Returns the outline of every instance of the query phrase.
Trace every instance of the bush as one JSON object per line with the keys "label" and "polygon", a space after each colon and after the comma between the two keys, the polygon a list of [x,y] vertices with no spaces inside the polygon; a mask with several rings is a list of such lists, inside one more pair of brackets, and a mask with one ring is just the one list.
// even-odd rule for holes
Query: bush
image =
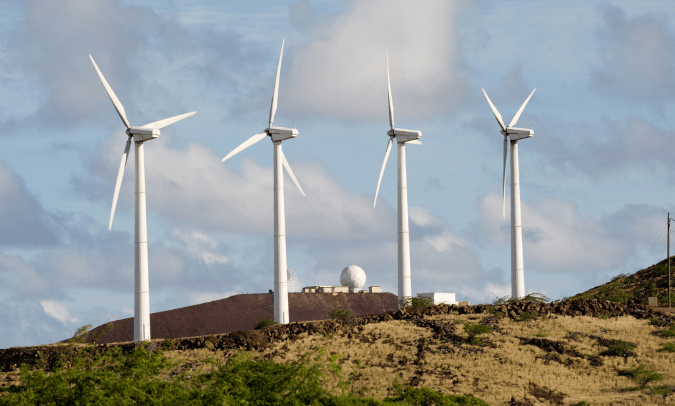
{"label": "bush", "polygon": [[635,345],[634,344],[622,341],[620,341],[612,345],[607,349],[599,355],[616,356],[621,356],[626,357],[634,354]]}
{"label": "bush", "polygon": [[[467,396],[447,395],[425,388],[404,387],[396,382],[393,388],[396,395],[382,401],[361,396],[348,390],[353,377],[343,380],[338,355],[325,356],[323,352],[302,355],[299,360],[289,363],[281,363],[252,357],[245,353],[236,354],[216,370],[186,379],[163,380],[160,373],[169,371],[174,367],[164,356],[161,349],[149,355],[143,347],[132,350],[127,356],[117,347],[89,363],[80,358],[75,359],[71,368],[57,366],[49,376],[40,370],[34,371],[26,364],[21,366],[20,384],[6,388],[0,388],[0,406],[45,404],[54,405],[112,405],[153,404],[158,405],[189,404],[194,406],[219,404],[226,405],[242,404],[251,405],[346,405],[380,406],[395,404],[415,405],[482,406],[488,405],[479,399]],[[333,388],[326,388],[326,374],[335,377],[337,382]]]}
{"label": "bush", "polygon": [[475,336],[479,335],[492,332],[492,327],[487,325],[479,324],[468,324],[464,326],[464,330],[468,335],[468,342],[473,345],[481,346],[484,345],[484,341],[480,338]]}
{"label": "bush", "polygon": [[68,342],[71,346],[76,343],[84,343],[87,339],[91,330],[92,326],[93,325],[89,324],[81,327],[77,329],[72,338],[69,339]]}
{"label": "bush", "polygon": [[661,323],[661,319],[657,318],[651,318],[649,324],[652,325],[657,325]]}
{"label": "bush", "polygon": [[502,305],[512,303],[548,303],[551,301],[550,298],[543,294],[539,293],[531,293],[519,299],[515,299],[508,295],[502,297],[498,297],[493,300],[492,305]]}
{"label": "bush", "polygon": [[654,369],[652,369],[644,365],[639,365],[637,366],[633,366],[626,370],[620,370],[618,375],[627,376],[636,382],[637,382],[640,387],[645,387],[649,383],[658,381],[662,381],[664,377]]}
{"label": "bush", "polygon": [[528,322],[536,319],[540,315],[536,312],[532,311],[524,311],[526,312],[522,312],[520,316],[520,321]]}
{"label": "bush", "polygon": [[411,308],[431,306],[434,304],[431,299],[427,297],[406,297],[399,300],[399,308],[403,309],[404,308]]}
{"label": "bush", "polygon": [[666,338],[675,337],[675,325],[671,324],[669,328],[660,332],[660,336],[664,338]]}
{"label": "bush", "polygon": [[266,318],[256,323],[254,329],[259,330],[257,329],[262,329],[270,327],[278,324],[276,321],[270,318]]}
{"label": "bush", "polygon": [[339,319],[344,320],[350,317],[353,313],[351,310],[347,309],[339,308],[334,308],[330,313],[331,320],[332,319]]}

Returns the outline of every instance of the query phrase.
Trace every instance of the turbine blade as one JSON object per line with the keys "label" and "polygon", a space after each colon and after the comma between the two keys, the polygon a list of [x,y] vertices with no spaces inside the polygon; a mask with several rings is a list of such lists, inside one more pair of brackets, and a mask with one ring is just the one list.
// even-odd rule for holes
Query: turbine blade
{"label": "turbine blade", "polygon": [[267,136],[267,134],[263,133],[261,134],[257,134],[253,136],[238,146],[222,159],[222,163],[223,162],[245,149],[261,140]]}
{"label": "turbine blade", "polygon": [[406,144],[409,144],[422,145],[422,142],[418,140],[410,140],[412,141],[407,141]]}
{"label": "turbine blade", "polygon": [[508,140],[506,136],[504,138],[503,165],[503,217],[505,220],[505,174],[506,168],[507,154]]}
{"label": "turbine blade", "polygon": [[118,114],[127,128],[128,129],[131,127],[126,117],[124,108],[123,106],[108,83],[99,69],[92,56],[89,55],[92,62],[104,87],[110,98]]}
{"label": "turbine blade", "polygon": [[158,121],[141,126],[143,127],[152,128],[156,129],[160,129],[190,116],[194,115],[197,111],[192,111],[194,112],[187,113],[169,118]]}
{"label": "turbine blade", "polygon": [[274,118],[277,107],[278,90],[281,65],[282,61],[283,51],[285,40],[285,38],[282,42],[281,52],[279,60],[276,78],[273,95],[270,112],[269,123],[270,128],[273,123]]}
{"label": "turbine blade", "polygon": [[536,90],[536,88],[535,88],[525,101],[513,118],[509,124],[508,127],[510,127],[515,126],[517,122],[525,107]]}
{"label": "turbine blade", "polygon": [[299,183],[296,178],[282,151],[281,152],[282,162],[284,167],[299,190],[303,196],[305,198],[305,194]]}
{"label": "turbine blade", "polygon": [[114,193],[113,200],[110,217],[109,226],[109,230],[111,230],[117,202],[122,181],[125,167],[128,159],[128,154],[130,149],[131,141],[131,137],[129,137],[127,142],[125,148],[121,161],[119,169],[115,188]]}
{"label": "turbine blade", "polygon": [[387,75],[388,95],[389,117],[390,124],[392,131],[394,128],[394,110],[392,97],[391,92],[390,79],[388,63],[388,50],[386,56]]}
{"label": "turbine blade", "polygon": [[485,89],[482,89],[485,96],[494,115],[502,130],[506,130],[506,128],[504,125],[503,120],[500,114],[495,107],[484,90]]}
{"label": "turbine blade", "polygon": [[384,160],[379,177],[373,207],[375,208],[381,182],[386,165],[393,141],[393,137],[390,137],[386,150]]}

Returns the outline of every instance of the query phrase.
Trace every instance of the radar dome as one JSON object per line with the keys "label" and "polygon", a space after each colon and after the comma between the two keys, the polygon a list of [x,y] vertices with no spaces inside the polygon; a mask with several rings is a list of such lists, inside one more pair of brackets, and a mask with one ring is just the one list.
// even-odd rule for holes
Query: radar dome
{"label": "radar dome", "polygon": [[351,265],[343,269],[340,276],[340,281],[342,286],[348,286],[353,289],[361,289],[365,285],[366,279],[366,275],[363,269],[355,265]]}

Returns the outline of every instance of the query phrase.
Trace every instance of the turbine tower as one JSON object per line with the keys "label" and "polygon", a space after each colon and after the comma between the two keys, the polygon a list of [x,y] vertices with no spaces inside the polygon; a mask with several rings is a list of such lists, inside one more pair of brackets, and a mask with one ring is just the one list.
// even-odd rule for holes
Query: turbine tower
{"label": "turbine tower", "polygon": [[288,297],[288,279],[286,253],[285,213],[284,206],[283,173],[282,164],[303,196],[305,195],[282,151],[281,141],[297,137],[298,133],[297,129],[293,128],[274,127],[273,122],[277,106],[279,79],[285,39],[282,44],[271,105],[268,127],[260,134],[256,134],[237,147],[222,159],[223,162],[266,137],[270,137],[273,143],[274,157],[274,313],[275,321],[280,324],[287,324],[289,320]]}
{"label": "turbine tower", "polygon": [[192,112],[169,118],[138,127],[130,126],[123,107],[96,64],[93,58],[89,55],[98,75],[116,110],[126,127],[128,138],[120,164],[113,199],[109,224],[109,231],[111,228],[132,138],[135,143],[135,267],[134,333],[134,342],[150,340],[149,278],[148,273],[147,230],[144,153],[144,142],[160,137],[160,129],[190,116],[197,112]]}
{"label": "turbine tower", "polygon": [[399,306],[401,306],[408,300],[412,298],[409,234],[407,188],[406,162],[405,147],[405,143],[418,144],[422,142],[418,140],[422,135],[421,131],[401,129],[394,127],[394,110],[390,83],[388,63],[388,52],[386,61],[387,69],[387,76],[388,98],[390,129],[387,133],[389,140],[386,149],[384,160],[379,177],[376,192],[374,203],[375,208],[381,182],[394,138],[396,139],[398,152],[398,294]]}
{"label": "turbine tower", "polygon": [[503,215],[505,219],[505,180],[508,138],[510,138],[511,150],[511,159],[510,163],[511,173],[511,262],[512,298],[521,298],[525,296],[522,238],[520,194],[519,175],[518,146],[518,140],[525,139],[533,136],[533,130],[514,127],[528,102],[536,90],[536,87],[522,105],[508,125],[509,126],[505,126],[501,116],[489,98],[484,89],[482,90],[497,121],[501,128],[500,132],[504,137],[503,162]]}

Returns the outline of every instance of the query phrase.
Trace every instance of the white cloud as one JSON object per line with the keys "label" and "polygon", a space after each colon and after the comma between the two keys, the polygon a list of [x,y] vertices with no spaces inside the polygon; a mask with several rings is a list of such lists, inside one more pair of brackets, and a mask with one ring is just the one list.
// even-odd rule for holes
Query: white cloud
{"label": "white cloud", "polygon": [[171,233],[172,236],[183,242],[188,253],[194,257],[200,259],[207,265],[214,264],[227,264],[229,260],[226,255],[217,254],[218,244],[215,240],[204,233],[191,228],[189,231],[174,229]]}
{"label": "white cloud", "polygon": [[50,300],[42,300],[39,302],[44,312],[57,319],[64,325],[75,322],[79,320],[77,317],[71,316],[69,311],[67,307],[63,304],[56,301]]}
{"label": "white cloud", "polygon": [[387,104],[385,49],[389,51],[393,100],[399,118],[415,115],[429,116],[459,104],[465,94],[467,78],[455,26],[460,12],[468,2],[442,0],[419,2],[410,2],[402,0],[361,0],[353,3],[349,12],[323,22],[312,30],[311,40],[290,51],[289,78],[281,97],[287,99],[292,108],[303,114],[328,114],[331,118],[358,119],[386,118]]}

